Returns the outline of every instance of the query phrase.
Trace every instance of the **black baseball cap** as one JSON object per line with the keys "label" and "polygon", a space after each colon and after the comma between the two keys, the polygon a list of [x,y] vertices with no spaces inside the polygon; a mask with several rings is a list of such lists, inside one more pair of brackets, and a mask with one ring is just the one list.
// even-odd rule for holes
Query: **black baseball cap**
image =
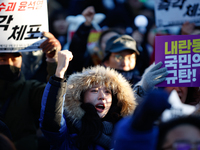
{"label": "black baseball cap", "polygon": [[111,53],[119,52],[125,50],[130,50],[134,52],[138,55],[140,55],[139,51],[138,51],[136,46],[136,42],[131,36],[127,35],[118,35],[111,37],[106,43],[105,53],[104,60],[105,60],[109,57]]}
{"label": "black baseball cap", "polygon": [[20,52],[0,52],[0,56],[3,57],[1,56],[5,56],[5,54],[9,54],[12,53],[15,57],[22,56],[22,53]]}

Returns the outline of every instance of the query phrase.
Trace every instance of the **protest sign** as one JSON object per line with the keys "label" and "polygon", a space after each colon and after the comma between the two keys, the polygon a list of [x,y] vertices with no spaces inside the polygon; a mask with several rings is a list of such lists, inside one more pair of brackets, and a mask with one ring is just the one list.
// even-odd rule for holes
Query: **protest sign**
{"label": "protest sign", "polygon": [[48,31],[48,26],[47,5],[47,1],[45,0],[1,0],[0,5],[0,35],[1,33],[0,42],[0,52],[6,52],[27,51],[35,51],[40,49],[39,47],[40,45],[46,38],[42,36],[42,32],[44,31]]}
{"label": "protest sign", "polygon": [[171,35],[169,36],[156,36],[155,41],[155,63],[157,63],[161,61],[163,62],[163,66],[161,67],[167,67],[168,73],[169,73],[165,81],[157,85],[157,86],[162,87],[199,87],[200,85],[200,35]]}
{"label": "protest sign", "polygon": [[179,26],[186,22],[187,21],[193,23],[195,23],[196,26],[200,25],[200,0],[155,0],[155,8],[154,6],[156,21],[156,26],[159,27],[164,27]]}
{"label": "protest sign", "polygon": [[94,64],[96,65],[100,64],[102,59],[103,59],[103,54],[102,50],[99,49],[98,42],[100,36],[102,32],[101,30],[91,30],[90,34],[89,34],[87,46],[88,51],[90,54]]}

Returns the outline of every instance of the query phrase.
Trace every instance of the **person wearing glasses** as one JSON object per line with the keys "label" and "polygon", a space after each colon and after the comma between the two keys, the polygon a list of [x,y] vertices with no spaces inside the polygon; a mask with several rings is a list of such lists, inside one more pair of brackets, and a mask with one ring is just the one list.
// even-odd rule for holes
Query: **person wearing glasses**
{"label": "person wearing glasses", "polygon": [[103,64],[105,67],[109,67],[114,69],[118,71],[120,73],[133,85],[134,85],[141,79],[139,75],[139,71],[137,70],[136,63],[137,55],[140,55],[139,51],[137,49],[136,42],[131,36],[127,35],[118,35],[114,36],[107,41],[105,51],[105,55],[103,60]]}
{"label": "person wearing glasses", "polygon": [[157,148],[159,150],[200,150],[200,120],[199,116],[193,115],[189,115],[191,116],[184,116],[172,119],[167,122],[164,122],[159,125],[159,132]]}
{"label": "person wearing glasses", "polygon": [[186,115],[180,113],[175,116],[171,116],[171,119],[166,120],[162,120],[162,113],[166,110],[172,110],[173,106],[169,103],[168,99],[169,95],[164,89],[157,89],[150,92],[136,108],[133,115],[128,117],[124,118],[118,122],[114,129],[112,142],[114,150],[119,150],[123,149],[130,150],[187,150],[200,150],[200,120],[199,115],[194,114]]}

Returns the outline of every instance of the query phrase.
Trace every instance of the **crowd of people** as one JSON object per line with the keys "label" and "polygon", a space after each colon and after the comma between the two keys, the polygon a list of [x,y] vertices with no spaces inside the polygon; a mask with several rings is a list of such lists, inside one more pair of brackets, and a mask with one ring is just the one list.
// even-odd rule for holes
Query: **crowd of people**
{"label": "crowd of people", "polygon": [[[154,9],[149,5],[144,2],[137,0],[101,0],[97,1],[83,0],[48,0],[49,28],[49,32],[43,32],[43,36],[47,38],[40,46],[40,50],[37,56],[32,52],[0,52],[0,149],[5,150],[109,150],[120,150],[124,149],[129,150],[163,150],[168,149],[183,150],[200,149],[200,87],[156,87],[156,85],[164,81],[168,74],[167,67],[161,67],[164,62],[159,62],[155,65],[155,38],[156,34],[163,35],[171,35],[165,30],[158,30],[155,25],[155,18]],[[174,90],[177,92],[180,102],[189,105],[195,106],[195,111],[189,115],[179,115],[164,122],[161,118],[164,111],[169,110],[173,107],[169,100],[169,95]],[[98,25],[98,32],[101,34],[97,37],[91,52],[88,40],[91,34],[97,29],[97,25],[94,21],[96,13],[103,13],[106,17]],[[200,28],[194,24],[189,22],[185,22],[180,29],[179,34],[184,35],[200,34]],[[72,34],[69,31],[70,22],[67,22],[67,17],[71,15],[79,15],[80,13],[85,19]],[[134,23],[134,19],[139,15],[146,17],[148,23],[143,30]]]}

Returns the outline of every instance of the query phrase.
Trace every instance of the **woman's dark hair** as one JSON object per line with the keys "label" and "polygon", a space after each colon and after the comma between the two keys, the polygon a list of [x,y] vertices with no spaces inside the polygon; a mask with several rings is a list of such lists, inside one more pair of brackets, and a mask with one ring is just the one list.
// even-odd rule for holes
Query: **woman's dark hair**
{"label": "woman's dark hair", "polygon": [[200,101],[200,91],[199,87],[188,87],[188,92],[185,103],[187,104],[194,105],[198,104]]}
{"label": "woman's dark hair", "polygon": [[194,126],[200,130],[200,120],[199,116],[193,115],[189,115],[191,116],[184,116],[172,119],[166,122],[160,123],[159,128],[159,133],[157,146],[157,150],[161,150],[162,149],[162,145],[163,145],[166,139],[167,134],[173,129],[178,126],[183,125],[185,124]]}
{"label": "woman's dark hair", "polygon": [[103,31],[102,32],[98,40],[98,45],[101,49],[101,43],[104,36],[104,35],[108,34],[106,33],[114,32],[120,35],[121,34],[118,30],[111,28],[109,28]]}
{"label": "woman's dark hair", "polygon": [[122,117],[120,113],[121,111],[121,107],[117,105],[118,103],[117,95],[112,94],[112,104],[108,112],[104,118],[102,118],[102,121],[106,121],[110,122],[114,124],[118,122]]}

